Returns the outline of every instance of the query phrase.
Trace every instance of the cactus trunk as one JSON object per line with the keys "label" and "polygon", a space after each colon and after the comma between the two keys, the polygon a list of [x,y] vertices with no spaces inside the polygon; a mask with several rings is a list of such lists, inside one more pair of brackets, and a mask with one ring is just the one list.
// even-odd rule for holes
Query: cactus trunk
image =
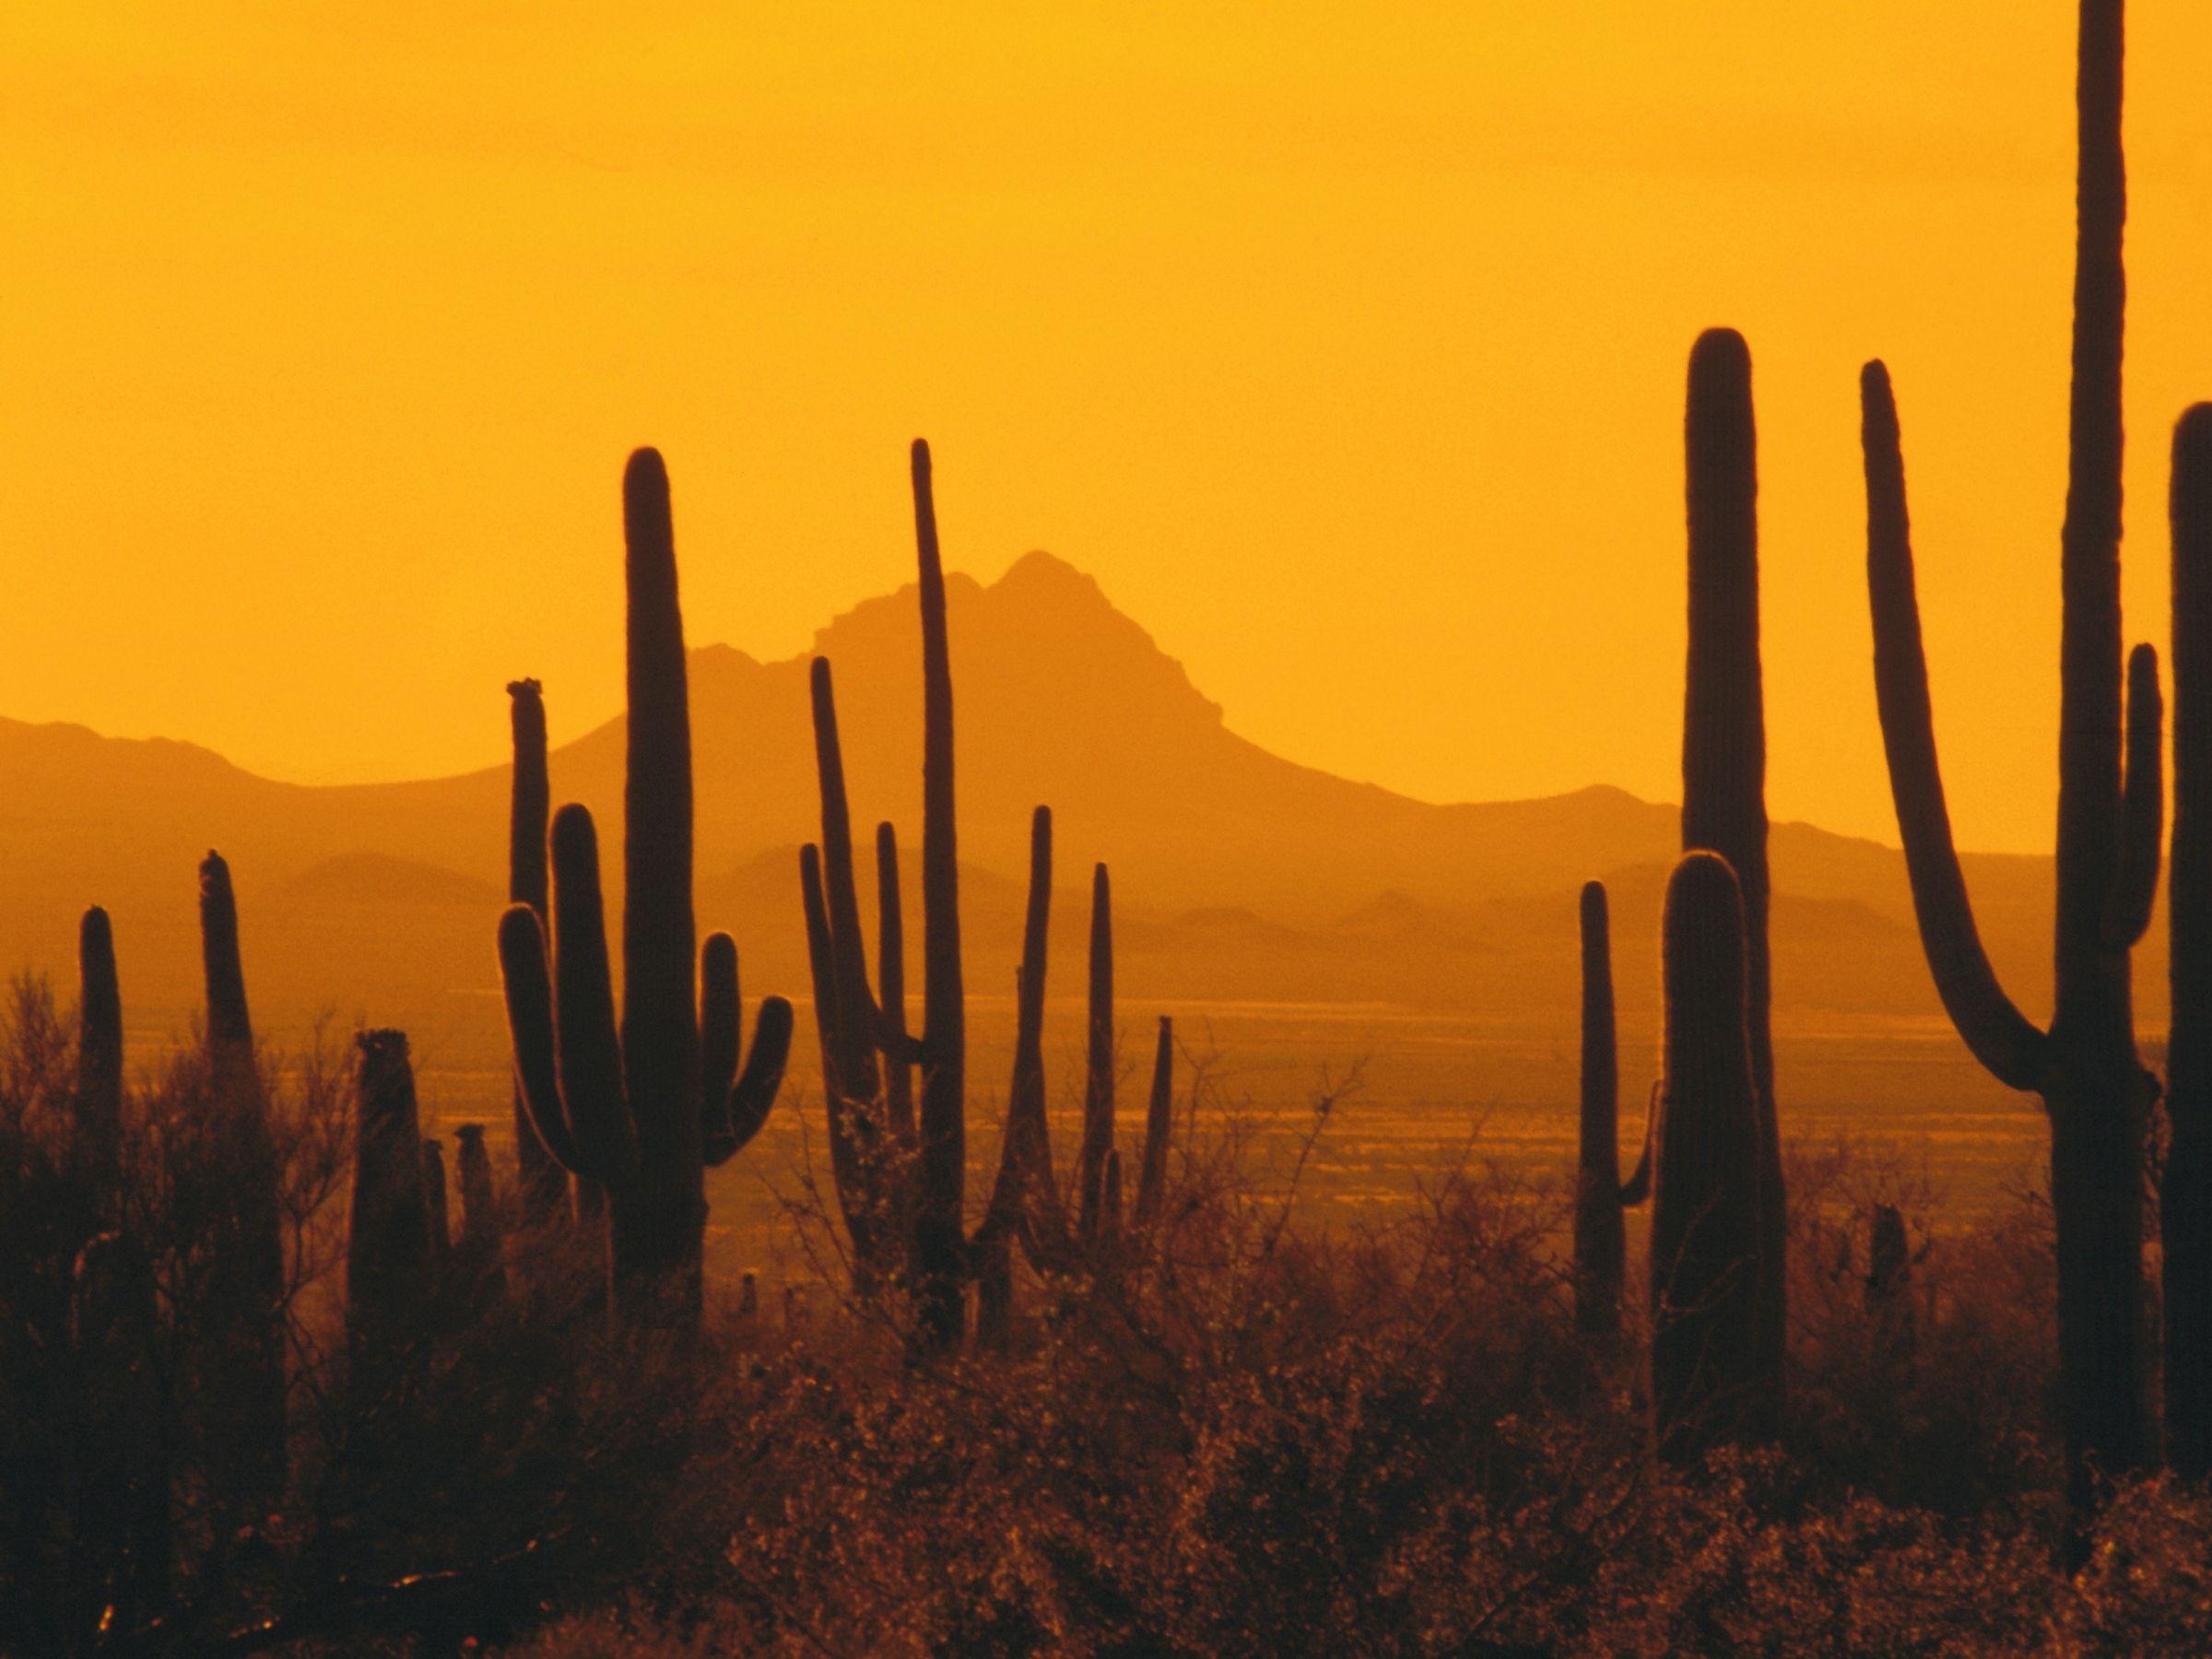
{"label": "cactus trunk", "polygon": [[1747,1027],[1747,945],[1739,885],[1724,859],[1700,851],[1685,856],[1668,883],[1664,924],[1665,1077],[1655,1132],[1650,1289],[1653,1323],[1651,1394],[1655,1441],[1662,1457],[1678,1466],[1694,1463],[1707,1449],[1761,1430],[1770,1389],[1759,1330],[1759,1114]]}
{"label": "cactus trunk", "polygon": [[124,1069],[122,1009],[115,954],[110,921],[105,910],[92,906],[80,922],[79,1038],[71,1149],[87,1211],[88,1232],[114,1224],[122,1201],[122,1113]]}
{"label": "cactus trunk", "polygon": [[2176,1474],[2194,1481],[2212,1474],[2212,403],[2189,409],[2174,433],[2171,500],[2172,546],[2173,811],[2170,889],[2171,1019],[2167,1076],[2167,1113],[2171,1132],[2161,1197],[2166,1432],[2168,1459]]}
{"label": "cactus trunk", "polygon": [[1094,867],[1088,955],[1088,983],[1083,1130],[1078,1167],[1081,1198],[1079,1227],[1086,1240],[1098,1237],[1101,1222],[1100,1206],[1104,1167],[1114,1147],[1114,1077],[1113,976],[1111,884],[1107,866],[1101,863]]}
{"label": "cactus trunk", "polygon": [[635,1177],[610,1193],[610,1269],[617,1297],[636,1316],[679,1327],[696,1324],[700,1309],[705,1205],[701,1147],[701,1080],[694,979],[697,945],[692,898],[692,777],[686,664],[666,472],[658,453],[647,448],[632,454],[624,479],[628,631],[628,754],[625,793],[622,1079],[637,1145]]}
{"label": "cactus trunk", "polygon": [[1690,359],[1686,433],[1689,606],[1683,751],[1682,847],[1717,852],[1736,874],[1745,922],[1747,1031],[1759,1117],[1758,1339],[1762,1349],[1761,1383],[1775,1391],[1755,1409],[1769,1432],[1779,1429],[1786,1310],[1786,1219],[1774,1086],[1770,1009],[1768,823],[1764,800],[1765,745],[1759,636],[1756,441],[1749,353],[1740,334],[1717,328],[1700,336]]}
{"label": "cactus trunk", "polygon": [[200,912],[206,1004],[206,1032],[213,1103],[228,1149],[236,1205],[209,1270],[209,1344],[210,1461],[224,1476],[224,1485],[247,1501],[265,1505],[281,1495],[286,1478],[285,1266],[277,1164],[247,1001],[235,897],[227,863],[212,851],[200,866]]}
{"label": "cactus trunk", "polygon": [[922,615],[924,714],[923,872],[924,945],[924,1025],[917,1194],[913,1223],[920,1309],[924,1337],[939,1348],[957,1346],[963,1329],[962,1223],[965,1168],[965,1011],[960,945],[952,688],[946,604],[928,446],[917,439],[911,454]]}
{"label": "cactus trunk", "polygon": [[1168,1154],[1173,1128],[1173,1030],[1171,1018],[1164,1016],[1159,1018],[1153,1075],[1148,1101],[1146,1136],[1134,1218],[1136,1228],[1146,1229],[1157,1218],[1165,1193]]}
{"label": "cactus trunk", "polygon": [[1618,1151],[1618,1058],[1606,894],[1601,883],[1586,883],[1581,895],[1582,1014],[1580,1144],[1573,1230],[1575,1305],[1578,1326],[1585,1335],[1604,1342],[1618,1335],[1627,1243]]}
{"label": "cactus trunk", "polygon": [[406,1037],[396,1030],[371,1030],[356,1039],[359,1053],[351,1217],[347,1253],[347,1330],[356,1387],[371,1399],[392,1381],[426,1335],[424,1318],[437,1266],[432,1206],[427,1193],[419,1113]]}
{"label": "cactus trunk", "polygon": [[[509,902],[527,905],[544,924],[550,904],[547,841],[550,803],[546,717],[539,681],[527,678],[510,683],[512,761],[510,822]],[[566,1218],[568,1208],[568,1177],[535,1131],[519,1081],[512,1102],[523,1216],[526,1222],[538,1226]]]}

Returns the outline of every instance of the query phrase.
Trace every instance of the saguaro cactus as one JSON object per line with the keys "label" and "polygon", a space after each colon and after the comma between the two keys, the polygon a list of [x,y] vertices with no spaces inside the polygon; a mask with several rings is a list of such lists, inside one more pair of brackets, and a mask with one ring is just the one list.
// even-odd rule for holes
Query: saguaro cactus
{"label": "saguaro cactus", "polygon": [[1079,1227],[1087,1241],[1100,1232],[1105,1163],[1114,1149],[1115,1059],[1111,880],[1107,865],[1101,862],[1094,866],[1089,937],[1085,1088],[1078,1172],[1081,1198]]}
{"label": "saguaro cactus", "polygon": [[1715,328],[1700,336],[1691,354],[1686,421],[1688,544],[1688,636],[1683,747],[1682,847],[1716,851],[1737,875],[1746,923],[1748,1038],[1759,1105],[1759,1182],[1757,1204],[1760,1244],[1758,1339],[1763,1350],[1759,1377],[1776,1392],[1757,1407],[1765,1428],[1778,1428],[1786,1324],[1786,1218],[1771,1045],[1763,691],[1759,647],[1756,439],[1749,351],[1739,333]]}
{"label": "saguaro cactus", "polygon": [[358,1102],[347,1285],[347,1329],[356,1382],[372,1394],[390,1381],[422,1338],[436,1268],[431,1205],[426,1189],[424,1151],[415,1085],[406,1034],[389,1030],[365,1031],[359,1036]]}
{"label": "saguaro cactus", "polygon": [[77,1071],[71,1149],[89,1212],[87,1218],[100,1227],[113,1225],[121,1187],[121,1128],[124,1075],[122,1009],[113,940],[107,912],[97,906],[88,909],[81,920],[79,945],[80,982]]}
{"label": "saguaro cactus", "polygon": [[959,922],[952,684],[946,600],[928,445],[918,438],[912,446],[911,465],[918,556],[924,675],[924,793],[923,869],[924,971],[918,1172],[913,1224],[914,1255],[925,1331],[940,1347],[958,1344],[964,1318],[960,1282],[965,1166],[965,1012]]}
{"label": "saguaro cactus", "polygon": [[[618,1029],[612,996],[594,829],[585,808],[570,804],[554,816],[551,831],[553,953],[549,966],[540,920],[525,902],[511,906],[500,923],[500,951],[518,1068],[532,1121],[548,1151],[573,1174],[606,1186],[611,1303],[626,1317],[679,1327],[695,1325],[700,1308],[707,1124],[694,951],[690,747],[685,662],[666,474],[657,453],[641,449],[631,455],[624,478],[628,631],[629,747],[625,794],[624,999]],[[755,1057],[739,1082],[767,1096],[728,1100],[728,1122],[759,1124],[780,1083],[790,1029],[789,1006],[770,998],[756,1025]]]}
{"label": "saguaro cactus", "polygon": [[1870,1213],[1868,1270],[1865,1285],[1865,1308],[1875,1337],[1878,1360],[1893,1367],[1911,1359],[1915,1339],[1915,1322],[1912,1296],[1912,1258],[1903,1215],[1894,1205],[1877,1204]]}
{"label": "saguaro cactus", "polygon": [[1602,884],[1593,881],[1583,888],[1580,903],[1582,982],[1581,1112],[1573,1237],[1577,1325],[1587,1336],[1606,1340],[1618,1334],[1626,1261],[1626,1234],[1618,1149],[1618,1054],[1606,893]]}
{"label": "saguaro cactus", "polygon": [[1876,635],[1876,681],[1892,787],[1924,946],[1938,992],[1966,1045],[2002,1083],[2042,1095],[2051,1123],[2053,1201],[2057,1235],[2062,1414],[2077,1514],[2093,1500],[2096,1477],[2140,1467],[2150,1450],[2140,1363],[2142,1320],[2140,1127],[2149,1088],[2136,1051],[2128,954],[2146,925],[2158,854],[2159,722],[2155,658],[2142,646],[2131,673],[2124,782],[2119,568],[2124,168],[2121,139],[2123,7],[2119,0],[2085,0],[2080,8],[2077,212],[2068,489],[2061,561],[2063,596],[2054,1018],[2047,1031],[2030,1023],[2001,989],[1981,945],[1954,848],[1934,736],[1917,606],[1897,413],[1886,368],[1871,362],[1862,375],[1870,599]]}
{"label": "saguaro cactus", "polygon": [[2161,1199],[2167,1456],[2176,1473],[2192,1480],[2212,1474],[2212,404],[2199,404],[2186,412],[2174,433],[2171,495],[2173,711],[2173,822],[2170,886],[2171,1024],[2168,1057],[2167,1110],[2171,1134]]}
{"label": "saguaro cactus", "polygon": [[[527,905],[545,924],[549,900],[547,839],[550,806],[547,722],[540,683],[533,677],[509,682],[512,754],[509,863],[509,903]],[[537,1226],[565,1218],[569,1179],[536,1135],[518,1080],[512,1104],[523,1218]]]}
{"label": "saguaro cactus", "polygon": [[1669,880],[1663,929],[1665,1005],[1664,1077],[1655,1126],[1651,1253],[1652,1397],[1655,1441],[1662,1456],[1677,1465],[1692,1463],[1711,1446],[1758,1430],[1771,1384],[1760,1373],[1766,1362],[1759,1334],[1758,1111],[1747,1030],[1747,951],[1740,888],[1730,866],[1715,853],[1686,854]]}
{"label": "saguaro cactus", "polygon": [[1157,1218],[1164,1197],[1168,1154],[1173,1128],[1173,1028],[1171,1017],[1159,1018],[1153,1075],[1147,1107],[1147,1128],[1134,1219],[1139,1230],[1148,1228]]}
{"label": "saguaro cactus", "polygon": [[258,1065],[242,969],[237,907],[228,865],[212,850],[200,865],[200,913],[206,992],[206,1036],[210,1080],[229,1163],[234,1207],[211,1265],[209,1277],[210,1329],[206,1333],[216,1376],[210,1382],[210,1455],[229,1489],[264,1502],[282,1493],[286,1470],[285,1273],[277,1163]]}

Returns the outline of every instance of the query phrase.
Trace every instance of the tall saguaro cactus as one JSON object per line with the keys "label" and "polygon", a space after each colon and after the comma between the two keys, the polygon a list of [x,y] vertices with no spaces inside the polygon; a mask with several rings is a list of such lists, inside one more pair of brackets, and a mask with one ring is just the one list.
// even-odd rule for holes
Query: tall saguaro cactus
{"label": "tall saguaro cactus", "polygon": [[1924,947],[1940,995],[1961,1037],[1989,1072],[2011,1088],[2041,1093],[2051,1123],[2053,1203],[2057,1234],[2061,1394],[2072,1495],[2077,1515],[2092,1501],[2096,1477],[2140,1467],[2150,1451],[2141,1366],[2141,1123],[2149,1092],[2133,1031],[2129,952],[2146,926],[2159,853],[2159,725],[2155,658],[2138,648],[2124,739],[2120,570],[2124,172],[2121,134],[2123,30],[2122,0],[2083,0],[2079,12],[2077,219],[2067,500],[2060,549],[2063,600],[2054,1018],[2045,1030],[2027,1020],[2000,987],[1981,944],[1955,850],[1936,755],[1917,606],[1897,413],[1886,368],[1871,362],[1862,375],[1870,599],[1876,639],[1876,682],[1892,786]]}
{"label": "tall saguaro cactus", "polygon": [[282,1493],[286,1476],[285,1268],[277,1162],[247,1001],[236,901],[228,864],[212,850],[200,865],[200,913],[206,994],[206,1037],[210,1081],[232,1174],[233,1210],[210,1269],[211,1329],[206,1333],[217,1374],[208,1390],[214,1411],[209,1455],[237,1491],[265,1500]]}
{"label": "tall saguaro cactus", "polygon": [[1656,1444],[1668,1462],[1689,1464],[1710,1447],[1760,1428],[1772,1386],[1759,1331],[1759,1221],[1757,1206],[1759,1127],[1747,1021],[1747,948],[1739,884],[1724,858],[1695,851],[1680,861],[1668,883],[1663,928],[1664,1076],[1654,1130],[1650,1288],[1653,1324],[1651,1393]]}
{"label": "tall saguaro cactus", "polygon": [[[690,749],[685,661],[666,474],[657,453],[646,448],[631,455],[624,478],[628,631],[629,750],[625,793],[624,998],[618,1028],[606,936],[595,829],[583,806],[564,806],[550,826],[553,947],[549,965],[541,924],[527,902],[509,907],[499,936],[517,1066],[533,1122],[547,1148],[571,1173],[606,1187],[610,1296],[616,1312],[631,1320],[685,1329],[696,1324],[700,1306],[709,1124],[730,1156],[745,1142],[732,1125],[759,1127],[780,1084],[791,1028],[788,1004],[769,998],[756,1024],[755,1054],[725,1102],[705,1100],[694,947]],[[735,1019],[735,1010],[713,1008],[711,1018]]]}
{"label": "tall saguaro cactus", "polygon": [[[532,677],[510,682],[512,764],[510,821],[509,903],[527,905],[545,923],[549,902],[547,840],[550,806],[547,723],[540,682]],[[561,1218],[566,1207],[569,1179],[535,1133],[519,1081],[514,1090],[513,1113],[523,1213],[528,1222],[540,1225]]]}
{"label": "tall saguaro cactus", "polygon": [[1747,1029],[1759,1119],[1759,1341],[1764,1352],[1759,1376],[1776,1391],[1758,1406],[1766,1428],[1778,1427],[1786,1325],[1786,1220],[1771,1042],[1764,720],[1759,638],[1756,440],[1749,351],[1741,335],[1716,328],[1700,336],[1691,354],[1685,429],[1688,545],[1688,639],[1683,746],[1682,847],[1717,852],[1736,874],[1745,918]]}
{"label": "tall saguaro cactus", "polygon": [[2185,413],[2174,434],[2171,494],[2173,712],[2173,822],[2170,882],[2171,1024],[2168,1056],[2167,1112],[2171,1131],[2161,1202],[2167,1451],[2174,1472],[2192,1480],[2212,1474],[2212,404],[2199,404]]}

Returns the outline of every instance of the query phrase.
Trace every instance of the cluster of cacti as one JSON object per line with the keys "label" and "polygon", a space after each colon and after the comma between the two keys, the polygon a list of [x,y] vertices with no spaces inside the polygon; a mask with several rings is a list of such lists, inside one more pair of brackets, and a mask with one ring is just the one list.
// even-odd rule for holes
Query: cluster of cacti
{"label": "cluster of cacti", "polygon": [[1916,598],[1897,414],[1887,370],[1870,362],[1862,378],[1869,583],[1881,725],[1920,931],[1941,998],[1967,1045],[2000,1082],[2043,1096],[2052,1131],[2052,1206],[2058,1237],[2061,1404],[2076,1511],[2091,1501],[2096,1479],[2143,1466],[2150,1451],[2142,1366],[2141,1128],[2151,1088],[2137,1054],[2131,1007],[2130,951],[2147,924],[2159,845],[2159,723],[2155,657],[2140,646],[2127,677],[2130,707],[2124,713],[2120,580],[2124,173],[2121,130],[2123,9],[2120,0],[2085,0],[2079,12],[2077,216],[2067,498],[2063,536],[2055,1014],[2047,1030],[2029,1022],[2001,989],[1981,945],[1955,850],[1936,750]]}
{"label": "cluster of cacti", "polygon": [[[1061,1213],[1044,1113],[1041,1026],[1051,875],[1051,813],[1040,806],[1033,819],[1029,904],[1018,985],[1016,1058],[998,1169],[983,1218],[971,1236],[965,1230],[965,1010],[959,908],[950,654],[928,447],[917,440],[912,458],[920,579],[924,674],[924,1034],[909,1035],[904,1003],[904,948],[895,831],[888,822],[877,829],[879,979],[871,990],[853,865],[851,818],[830,662],[813,663],[810,686],[821,803],[821,842],[801,850],[801,888],[822,1059],[833,1181],[862,1286],[903,1274],[916,1299],[923,1335],[936,1347],[957,1344],[964,1324],[965,1285],[977,1286],[979,1334],[987,1344],[1004,1337],[1011,1309],[1011,1242],[1021,1238],[1035,1262],[1064,1267],[1079,1254],[1095,1266],[1115,1252],[1122,1230],[1122,1173],[1113,1141],[1113,994],[1110,878],[1103,864],[1094,871],[1084,1125],[1075,1227]],[[1171,1034],[1164,1019],[1136,1209],[1147,1218],[1159,1205],[1171,1124]],[[917,1116],[912,1074],[917,1064],[923,1072]]]}
{"label": "cluster of cacti", "polygon": [[[544,921],[524,894],[500,920],[500,950],[518,1079],[538,1142],[567,1171],[604,1192],[610,1307],[625,1319],[687,1329],[701,1308],[706,1168],[729,1159],[759,1129],[780,1085],[792,1027],[789,1004],[771,996],[761,1005],[749,1061],[736,1073],[738,1009],[733,943],[711,938],[703,954],[708,998],[700,1006],[692,900],[692,781],[687,676],[666,472],[653,450],[632,454],[623,479],[627,592],[628,724],[622,1005],[618,1024],[604,920],[596,833],[586,808],[565,805],[549,826],[551,951]],[[707,1075],[707,1048],[713,1049],[718,1075]]]}

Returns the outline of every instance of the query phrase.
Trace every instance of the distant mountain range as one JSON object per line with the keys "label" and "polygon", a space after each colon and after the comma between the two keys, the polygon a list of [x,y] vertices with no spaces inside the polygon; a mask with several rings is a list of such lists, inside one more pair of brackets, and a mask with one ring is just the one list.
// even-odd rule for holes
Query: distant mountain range
{"label": "distant mountain range", "polygon": [[[1380,1003],[1490,1012],[1508,1021],[1572,1022],[1577,888],[1593,876],[1610,884],[1623,1007],[1650,1006],[1659,891],[1677,844],[1677,812],[1605,786],[1530,801],[1436,806],[1291,763],[1235,735],[1186,674],[1083,572],[1032,552],[991,585],[949,578],[971,986],[1011,983],[1030,807],[1049,802],[1057,824],[1056,990],[1074,990],[1089,863],[1104,858],[1114,872],[1124,990],[1138,996]],[[194,865],[211,845],[230,858],[241,897],[249,970],[266,1020],[291,1023],[316,1008],[434,1031],[470,1053],[498,1039],[492,927],[504,893],[507,770],[384,786],[313,787],[270,782],[185,742],[106,739],[80,727],[0,722],[0,959],[71,978],[76,915],[96,900],[114,914],[134,1018],[176,1025],[198,995]],[[920,670],[915,593],[912,587],[861,604],[822,629],[808,655],[766,664],[721,644],[690,653],[701,927],[726,926],[739,938],[748,992],[805,987],[794,849],[818,831],[806,677],[809,655],[831,659],[857,825],[891,818],[915,868],[920,798]],[[1914,935],[1900,854],[1876,843],[1785,823],[1772,830],[1778,1001],[1785,1018],[1937,1011]],[[1990,950],[2024,1006],[2048,1003],[2051,877],[2047,859],[1980,855],[1967,865]],[[625,723],[618,716],[552,755],[554,795],[592,806],[613,865],[619,831]],[[2163,1001],[2163,927],[2155,928],[2137,975],[2154,1018]],[[1463,741],[1484,740],[1473,714]]]}

